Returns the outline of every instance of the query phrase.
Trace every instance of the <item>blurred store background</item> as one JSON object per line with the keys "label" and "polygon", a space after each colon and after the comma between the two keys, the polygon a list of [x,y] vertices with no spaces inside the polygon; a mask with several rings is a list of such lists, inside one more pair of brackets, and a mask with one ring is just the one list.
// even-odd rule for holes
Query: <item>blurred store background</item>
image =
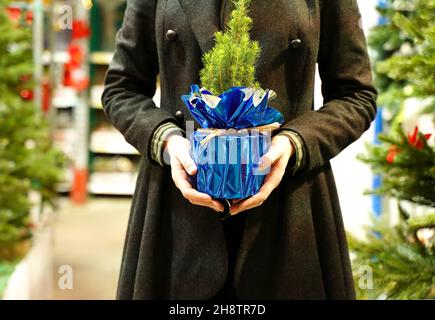
{"label": "blurred store background", "polygon": [[[131,198],[134,190],[140,156],[105,119],[100,101],[105,73],[113,55],[115,35],[122,22],[126,0],[52,0],[12,1],[0,0],[0,299],[114,299],[115,295]],[[378,118],[365,135],[332,161],[345,223],[353,253],[355,276],[360,298],[399,298],[406,299],[435,297],[434,229],[435,173],[433,138],[434,128],[435,59],[434,54],[435,29],[434,24],[435,0],[360,0],[361,24],[369,38],[370,50],[380,96]],[[317,80],[316,106],[321,107],[320,79]],[[382,195],[363,195],[366,191],[382,187]],[[387,134],[387,141],[377,139],[380,132]],[[158,106],[160,98],[158,88],[154,100]],[[358,155],[367,158],[365,162],[356,159]],[[368,232],[364,226],[372,226]]]}

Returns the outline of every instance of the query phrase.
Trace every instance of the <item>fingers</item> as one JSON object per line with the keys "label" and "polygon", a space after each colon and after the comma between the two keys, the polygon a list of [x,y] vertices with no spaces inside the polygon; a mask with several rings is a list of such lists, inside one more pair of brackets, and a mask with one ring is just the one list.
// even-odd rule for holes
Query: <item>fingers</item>
{"label": "fingers", "polygon": [[184,198],[185,198],[191,203],[195,205],[204,206],[212,209],[218,212],[222,212],[224,209],[223,205],[219,202],[213,199],[209,195],[200,192],[194,189],[190,183],[189,183],[187,174],[184,172],[184,168],[180,170],[174,170],[172,177],[175,184],[182,194]]}
{"label": "fingers", "polygon": [[200,206],[204,206],[212,209],[216,211],[217,212],[223,212],[224,208],[222,204],[218,201],[214,200],[209,196],[207,194],[201,193],[196,190],[192,188],[188,189],[185,189],[181,191],[183,195],[191,204]]}
{"label": "fingers", "polygon": [[275,188],[277,188],[280,183],[281,182],[285,172],[285,168],[287,163],[285,159],[284,158],[280,158],[277,163],[273,166],[271,171],[270,172],[265,178],[262,188],[261,187],[260,192],[263,188],[264,190],[272,192]]}
{"label": "fingers", "polygon": [[231,208],[231,215],[236,215],[244,211],[252,209],[261,206],[266,199],[269,197],[273,190],[277,188],[280,183],[285,172],[285,168],[287,164],[287,160],[281,157],[275,164],[270,172],[266,177],[262,186],[257,194],[245,200],[234,203]]}
{"label": "fingers", "polygon": [[169,139],[166,143],[166,149],[167,149],[171,166],[180,164],[189,175],[193,175],[197,173],[197,168],[189,152],[190,148],[190,142],[185,138],[176,135],[172,136],[171,135]]}
{"label": "fingers", "polygon": [[188,152],[181,152],[177,157],[179,161],[187,173],[192,176],[193,175],[195,175],[197,171],[197,168],[193,160]]}
{"label": "fingers", "polygon": [[219,202],[213,199],[208,195],[204,193],[201,193],[193,188],[188,179],[188,176],[183,166],[176,160],[174,160],[174,164],[172,166],[172,178],[177,188],[179,189],[183,196],[185,198],[191,203],[195,205],[204,206],[212,209],[218,212],[222,212],[224,209],[223,205]]}
{"label": "fingers", "polygon": [[270,149],[262,158],[262,162],[259,169],[262,171],[267,171],[283,158],[285,158],[287,162],[292,154],[294,153],[293,146],[288,137],[278,135],[273,138]]}
{"label": "fingers", "polygon": [[236,215],[241,212],[255,208],[261,206],[267,199],[275,188],[278,186],[283,176],[280,177],[279,169],[275,165],[270,173],[265,179],[264,183],[257,194],[245,200],[239,202],[234,205],[231,209],[231,215]]}
{"label": "fingers", "polygon": [[208,195],[195,190],[189,182],[189,175],[195,175],[197,172],[197,168],[190,154],[190,142],[184,138],[180,138],[177,136],[172,140],[170,145],[167,146],[169,150],[172,178],[176,186],[187,200],[192,204],[207,207],[219,212],[225,211],[223,205],[219,202],[213,199]]}
{"label": "fingers", "polygon": [[186,172],[190,175],[195,175],[197,171],[197,167],[192,158],[189,152],[189,148],[185,148],[176,153],[175,156]]}
{"label": "fingers", "polygon": [[277,161],[282,157],[283,153],[282,149],[274,145],[272,145],[267,153],[262,157],[260,167],[259,169],[262,171],[270,171]]}
{"label": "fingers", "polygon": [[260,192],[253,196],[236,204],[231,207],[231,215],[236,215],[242,212],[260,206],[267,199],[269,195],[265,190],[261,191],[260,189]]}

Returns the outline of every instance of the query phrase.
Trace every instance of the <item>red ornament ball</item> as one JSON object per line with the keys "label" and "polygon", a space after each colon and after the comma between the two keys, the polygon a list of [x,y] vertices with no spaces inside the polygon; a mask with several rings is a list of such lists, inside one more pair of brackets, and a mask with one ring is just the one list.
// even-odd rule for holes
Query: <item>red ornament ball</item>
{"label": "red ornament ball", "polygon": [[27,101],[28,100],[32,100],[33,98],[33,91],[29,89],[23,89],[20,91],[20,95],[22,99]]}

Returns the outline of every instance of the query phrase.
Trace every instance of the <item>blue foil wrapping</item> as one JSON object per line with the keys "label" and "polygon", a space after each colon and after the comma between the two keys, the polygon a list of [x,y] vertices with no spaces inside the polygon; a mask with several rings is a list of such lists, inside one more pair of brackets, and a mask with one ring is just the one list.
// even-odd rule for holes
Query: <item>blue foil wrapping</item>
{"label": "blue foil wrapping", "polygon": [[199,169],[195,179],[197,190],[218,199],[243,199],[258,193],[264,181],[265,173],[258,170],[262,157],[270,148],[270,136],[261,134],[256,131],[245,130],[241,129],[253,128],[273,123],[284,123],[284,118],[280,112],[268,106],[268,102],[275,96],[274,92],[241,87],[232,88],[219,96],[215,96],[195,85],[191,87],[191,94],[181,98],[189,109],[193,117],[205,129],[228,129],[243,130],[237,132],[233,131],[216,137],[205,143],[200,143],[210,134],[202,131],[195,131],[190,138],[192,146],[192,157]]}
{"label": "blue foil wrapping", "polygon": [[261,134],[256,135],[246,134],[220,136],[214,138],[204,145],[200,143],[209,134],[197,131],[191,135],[192,149],[192,156],[194,161],[197,165],[196,186],[198,191],[208,194],[214,198],[219,199],[244,199],[257,193],[261,187],[265,178],[264,173],[259,171],[258,168],[261,158],[269,150],[269,137]]}

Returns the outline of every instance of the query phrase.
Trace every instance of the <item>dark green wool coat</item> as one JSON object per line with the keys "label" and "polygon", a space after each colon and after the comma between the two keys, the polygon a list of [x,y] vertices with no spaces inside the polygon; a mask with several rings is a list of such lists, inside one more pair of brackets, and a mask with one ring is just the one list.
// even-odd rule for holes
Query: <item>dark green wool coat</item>
{"label": "dark green wool coat", "polygon": [[[261,42],[262,54],[257,74],[262,87],[276,90],[278,98],[271,104],[285,115],[286,123],[283,128],[297,132],[304,142],[305,154],[302,167],[295,175],[289,169],[281,184],[261,207],[249,211],[244,235],[236,264],[235,287],[239,297],[245,299],[354,299],[354,287],[339,202],[329,161],[360,136],[368,128],[376,113],[376,91],[373,87],[364,34],[360,27],[360,14],[355,0],[252,0],[250,15],[254,21],[252,38]],[[199,83],[201,55],[213,47],[213,35],[220,27],[220,0],[129,0],[122,28],[118,35],[115,55],[107,75],[103,101],[105,114],[143,156],[132,206],[121,270],[118,294],[119,299],[204,299],[212,297],[223,286],[227,271],[227,255],[222,225],[216,213],[206,208],[194,206],[184,199],[171,180],[170,169],[161,167],[151,160],[150,147],[153,131],[162,123],[180,120],[175,115],[180,109],[186,120],[193,120],[179,98],[189,91],[189,85]],[[313,96],[316,63],[318,62],[325,105],[318,111],[313,111]],[[162,94],[161,107],[157,109],[151,98],[154,94],[157,74],[160,78]]]}

